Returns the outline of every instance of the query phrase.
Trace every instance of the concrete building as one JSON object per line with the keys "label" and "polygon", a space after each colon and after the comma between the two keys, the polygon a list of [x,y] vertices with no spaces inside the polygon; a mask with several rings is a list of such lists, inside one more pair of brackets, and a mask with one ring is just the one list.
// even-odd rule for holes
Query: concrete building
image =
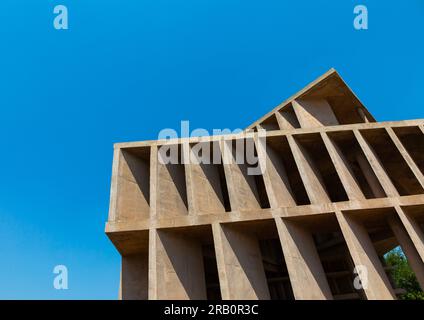
{"label": "concrete building", "polygon": [[[245,135],[238,134],[159,141],[120,143],[114,146],[110,209],[106,233],[122,256],[120,294],[121,299],[395,299],[403,288],[395,288],[382,258],[385,253],[400,245],[417,277],[420,284],[424,289],[424,120],[377,122],[335,71],[330,70],[246,129]],[[208,158],[227,158],[228,162],[162,164],[158,159],[158,149],[166,143],[175,146],[182,156],[192,155],[194,144],[211,142],[219,148],[211,148]],[[261,175],[247,175],[250,164],[237,164],[234,143],[240,140],[253,140],[257,149],[260,143],[265,143],[266,156],[259,162],[265,169]],[[364,282],[362,288],[355,285],[354,267]],[[266,129],[266,138],[259,142],[258,129]]]}

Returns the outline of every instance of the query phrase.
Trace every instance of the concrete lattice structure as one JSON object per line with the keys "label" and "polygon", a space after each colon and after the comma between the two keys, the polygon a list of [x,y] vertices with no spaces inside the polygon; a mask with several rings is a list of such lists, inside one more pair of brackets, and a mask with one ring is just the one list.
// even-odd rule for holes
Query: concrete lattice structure
{"label": "concrete lattice structure", "polygon": [[[421,285],[424,289],[424,120],[414,120],[378,123],[333,69],[325,74],[246,129],[247,136],[233,135],[177,139],[173,143],[189,154],[194,143],[212,141],[218,144],[218,157],[228,155],[231,163],[217,164],[161,164],[158,160],[158,149],[165,141],[151,141],[115,144],[109,217],[105,232],[122,255],[120,298],[125,299],[392,299],[403,289],[394,287],[382,258],[383,254],[400,244]],[[266,129],[266,169],[261,176],[246,175],[247,165],[235,164],[233,144],[238,139],[253,139],[257,143],[258,128]],[[366,267],[368,283],[365,289],[357,290],[353,287],[355,266]]]}

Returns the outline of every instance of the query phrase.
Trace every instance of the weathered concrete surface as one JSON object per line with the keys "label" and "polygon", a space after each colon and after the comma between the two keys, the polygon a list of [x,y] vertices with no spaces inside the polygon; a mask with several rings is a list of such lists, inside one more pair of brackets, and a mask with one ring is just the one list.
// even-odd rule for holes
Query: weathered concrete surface
{"label": "weathered concrete surface", "polygon": [[[270,299],[279,290],[286,290],[284,296],[291,296],[287,283],[291,284],[292,295],[297,299],[392,299],[397,297],[378,257],[397,240],[404,250],[419,280],[423,285],[424,237],[423,233],[424,217],[423,145],[414,141],[423,141],[424,120],[414,120],[378,123],[333,69],[325,74],[247,128],[246,134],[176,139],[166,142],[184,153],[183,158],[195,152],[192,148],[198,143],[213,142],[220,146],[214,155],[222,156],[224,163],[219,165],[191,163],[164,164],[159,161],[158,151],[166,141],[147,141],[116,144],[114,154],[109,215],[105,231],[122,256],[120,295],[121,299],[204,299],[218,286],[223,299]],[[369,283],[363,294],[356,291],[338,292],[333,280],[334,272],[328,270],[328,258],[353,260],[353,266],[367,266]],[[269,235],[244,229],[244,222],[259,226],[263,220],[274,220],[278,231],[275,237],[281,244],[283,259],[279,268],[286,268],[288,275],[274,276],[280,272],[263,254],[260,245]],[[259,164],[266,170],[258,177],[246,174],[249,165],[237,163],[237,155],[241,153],[233,146],[244,139],[255,140],[256,150],[262,143],[266,153]],[[326,224],[313,224],[318,214],[334,214],[340,230],[329,236]],[[301,143],[305,136],[311,144],[322,144],[330,157],[324,162]],[[394,217],[388,221],[386,215],[372,217],[372,227],[363,222],[371,210],[392,212]],[[284,155],[269,143],[279,139],[285,140]],[[344,189],[347,199],[335,201],[336,188]],[[218,275],[204,265],[205,258],[211,264],[216,264]],[[266,129],[266,140],[259,139],[258,129]],[[309,228],[295,222],[294,218],[308,221]],[[334,141],[347,136],[348,143],[341,145]],[[317,238],[324,242],[325,254],[317,244]],[[385,224],[387,228],[375,231],[376,224]],[[214,248],[214,253],[202,250],[204,245]],[[210,235],[202,238],[205,228],[210,228]],[[353,270],[343,270],[348,278]],[[392,148],[386,151],[382,142]],[[263,202],[269,201],[269,209]]]}

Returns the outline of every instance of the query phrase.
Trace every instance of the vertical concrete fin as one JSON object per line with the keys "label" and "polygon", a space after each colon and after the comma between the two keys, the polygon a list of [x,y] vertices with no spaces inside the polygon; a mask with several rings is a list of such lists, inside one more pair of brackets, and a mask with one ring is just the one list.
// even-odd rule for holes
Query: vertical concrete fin
{"label": "vertical concrete fin", "polygon": [[353,218],[337,210],[336,216],[343,235],[356,268],[363,268],[366,273],[367,282],[363,277],[363,289],[366,296],[369,300],[391,300],[396,298],[394,291],[386,274],[371,240],[364,226]]}
{"label": "vertical concrete fin", "polygon": [[174,300],[197,299],[206,299],[206,286],[204,272],[203,258],[201,245],[199,242],[180,234],[176,234],[171,231],[157,230],[156,243],[156,247],[157,275],[156,280],[158,288],[157,299]]}
{"label": "vertical concrete fin", "polygon": [[407,232],[398,216],[392,216],[388,218],[388,223],[404,253],[407,258],[408,262],[416,277],[422,289],[424,290],[424,265],[423,261],[420,256],[412,241],[409,237]]}
{"label": "vertical concrete fin", "polygon": [[340,149],[335,142],[332,141],[325,132],[321,132],[321,136],[323,140],[331,159],[339,177],[348,196],[349,200],[364,200],[365,197],[349,165],[347,160]]}
{"label": "vertical concrete fin", "polygon": [[118,191],[119,195],[116,207],[117,220],[138,220],[144,218],[148,218],[150,214],[150,183],[149,179],[150,173],[150,147],[148,156],[147,154],[147,159],[142,158],[122,148],[119,157],[118,181],[119,189]]}
{"label": "vertical concrete fin", "polygon": [[[194,152],[190,147],[190,157],[193,161],[186,163],[187,185],[188,199],[190,211],[193,214],[201,214],[220,213],[225,212],[224,198],[223,193],[223,186],[221,185],[218,167],[221,164],[213,164],[213,159],[209,159],[210,163],[200,163],[202,159],[198,159]],[[195,146],[201,148],[202,144]],[[204,145],[205,149],[210,147]]]}
{"label": "vertical concrete fin", "polygon": [[326,203],[331,202],[318,171],[315,167],[312,160],[306,150],[291,135],[288,135],[287,138],[294,158],[309,198],[312,204]]}
{"label": "vertical concrete fin", "polygon": [[149,231],[149,243],[148,272],[148,300],[158,300],[158,294],[157,271],[157,232],[155,228],[151,228]]}
{"label": "vertical concrete fin", "polygon": [[147,253],[140,253],[127,256],[122,256],[122,265],[121,288],[122,300],[147,300],[148,296],[148,257]]}
{"label": "vertical concrete fin", "polygon": [[424,233],[419,224],[415,220],[412,216],[411,216],[404,210],[407,210],[399,206],[395,206],[395,209],[404,226],[412,241],[417,251],[420,256],[422,261],[424,262]]}
{"label": "vertical concrete fin", "polygon": [[283,252],[295,298],[298,300],[332,300],[333,297],[323,268],[313,239],[311,233],[307,230],[293,222],[280,218],[275,218],[277,228]]}
{"label": "vertical concrete fin", "polygon": [[387,172],[386,172],[377,156],[371,146],[363,137],[359,131],[356,128],[353,132],[362,150],[370,165],[378,179],[384,191],[388,197],[398,197],[399,194],[388,176]]}
{"label": "vertical concrete fin", "polygon": [[277,121],[281,130],[291,130],[295,129],[300,128],[300,124],[292,104],[289,104],[282,108],[277,111],[276,110],[276,115]]}
{"label": "vertical concrete fin", "polygon": [[151,147],[150,164],[150,216],[151,218],[155,218],[157,214],[157,210],[158,178],[158,147],[155,145]]}
{"label": "vertical concrete fin", "polygon": [[183,152],[182,158],[184,162],[186,187],[187,200],[188,212],[189,215],[193,215],[197,212],[196,203],[196,198],[194,192],[193,170],[193,166],[191,163],[191,149],[189,143],[182,143],[181,146],[182,154]]}
{"label": "vertical concrete fin", "polygon": [[216,222],[212,224],[212,228],[214,243],[214,247],[216,256],[220,287],[221,292],[221,296],[223,300],[231,300],[230,291],[230,284],[226,269],[225,262],[225,257],[224,253],[225,249],[223,237],[221,228],[220,223]]}
{"label": "vertical concrete fin", "polygon": [[[157,165],[157,197],[156,208],[158,216],[169,216],[167,217],[186,215],[188,214],[187,193],[185,170],[184,164],[180,163],[169,163],[165,164],[158,160]],[[182,148],[177,150],[181,152]]]}
{"label": "vertical concrete fin", "polygon": [[306,100],[304,99],[297,99],[292,102],[292,104],[300,124],[302,128],[315,128],[319,127],[326,126],[338,125],[339,123],[331,107],[328,102],[324,99],[310,99]]}
{"label": "vertical concrete fin", "polygon": [[[258,145],[257,150],[264,150],[266,151],[264,155],[259,154],[259,159],[263,174],[264,182],[271,208],[286,207],[291,207],[296,205],[288,178],[287,173],[281,158],[270,146],[266,146],[266,139],[256,139],[255,142]],[[260,143],[262,147],[258,147]]]}
{"label": "vertical concrete fin", "polygon": [[290,118],[291,116],[295,117],[297,116],[293,113],[294,114],[290,114],[287,112],[281,113],[283,112],[277,111],[275,114],[277,119],[280,130],[288,130],[295,129],[295,126],[293,126],[293,121],[298,121],[296,117],[296,119],[292,119]]}
{"label": "vertical concrete fin", "polygon": [[286,120],[288,119],[284,118],[282,114],[278,111],[274,113],[275,114],[280,130],[284,130],[291,129],[291,124]]}
{"label": "vertical concrete fin", "polygon": [[402,156],[417,179],[421,186],[422,187],[424,188],[424,176],[407,151],[391,127],[387,127],[386,130],[391,139]]}
{"label": "vertical concrete fin", "polygon": [[[224,168],[232,210],[239,210],[260,209],[259,197],[254,180],[254,175],[247,175],[247,170],[246,159],[242,158],[244,162],[239,164],[238,165],[236,152],[240,154],[244,151],[237,147],[234,151],[232,145],[232,140],[224,140],[221,145],[222,147],[221,151],[224,158]],[[240,140],[235,142],[236,144],[242,141]]]}
{"label": "vertical concrete fin", "polygon": [[114,149],[113,157],[112,174],[111,179],[110,200],[108,219],[110,221],[116,221],[116,214],[117,200],[119,189],[118,191],[119,185],[118,181],[120,153],[120,148],[116,147]]}
{"label": "vertical concrete fin", "polygon": [[221,295],[224,300],[232,299],[245,300],[270,299],[269,292],[258,241],[254,235],[226,225],[214,224],[213,231],[221,290]]}
{"label": "vertical concrete fin", "polygon": [[239,210],[240,206],[237,195],[237,189],[233,177],[232,172],[232,168],[234,160],[233,158],[231,146],[231,141],[222,140],[220,143],[220,149],[222,156],[223,163],[225,176],[226,181],[229,195],[230,204],[233,211]]}
{"label": "vertical concrete fin", "polygon": [[381,185],[368,161],[365,156],[361,153],[357,153],[355,157],[359,167],[361,170],[373,194],[376,198],[381,198],[386,197],[386,195]]}

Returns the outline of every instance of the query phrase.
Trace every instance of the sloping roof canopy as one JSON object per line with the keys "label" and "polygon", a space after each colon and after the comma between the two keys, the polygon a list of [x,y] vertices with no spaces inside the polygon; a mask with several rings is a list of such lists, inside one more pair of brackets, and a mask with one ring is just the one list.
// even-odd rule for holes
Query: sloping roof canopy
{"label": "sloping roof canopy", "polygon": [[364,122],[357,109],[361,109],[369,122],[377,122],[374,118],[344,81],[335,69],[332,68],[314,81],[276,107],[271,111],[245,129],[247,130],[252,129],[265,122],[277,112],[290,108],[293,101],[299,99],[325,99],[331,106],[335,115],[341,124],[356,123]]}

